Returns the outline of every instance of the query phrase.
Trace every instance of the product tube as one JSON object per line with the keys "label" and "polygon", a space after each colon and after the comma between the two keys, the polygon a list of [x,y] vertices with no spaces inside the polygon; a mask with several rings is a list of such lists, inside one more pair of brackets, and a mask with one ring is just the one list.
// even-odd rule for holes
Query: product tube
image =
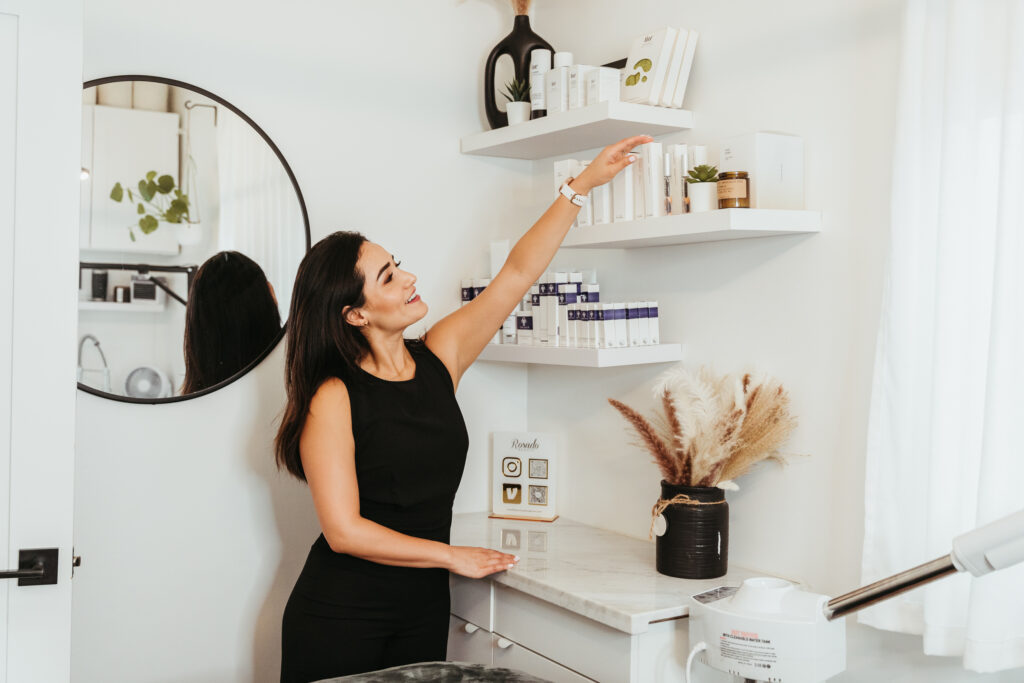
{"label": "product tube", "polygon": [[569,327],[569,306],[577,304],[577,297],[574,286],[570,284],[560,284],[558,298],[558,314],[559,346],[569,346],[569,340],[570,336]]}
{"label": "product tube", "polygon": [[556,272],[553,277],[553,281],[549,284],[549,302],[546,310],[547,316],[547,320],[546,324],[547,330],[548,345],[553,346],[560,346],[559,319],[559,302],[560,285],[568,284],[568,273],[564,272]]}
{"label": "product tube", "polygon": [[542,48],[532,50],[529,75],[530,83],[531,118],[540,118],[547,114],[545,99],[545,77],[551,66],[552,54],[550,50]]}
{"label": "product tube", "polygon": [[649,314],[646,300],[637,303],[638,308],[637,325],[639,333],[640,345],[651,345],[650,337]]}
{"label": "product tube", "polygon": [[639,305],[635,302],[627,303],[626,317],[627,319],[627,328],[628,346],[633,347],[641,346],[641,339],[637,322]]}
{"label": "product tube", "polygon": [[635,164],[623,168],[613,179],[611,183],[612,195],[612,212],[613,222],[631,221],[635,219],[634,198],[635,169]]}
{"label": "product tube", "polygon": [[616,302],[613,306],[614,336],[614,346],[619,347],[625,347],[629,344],[627,328],[626,311],[626,304]]}
{"label": "product tube", "polygon": [[548,296],[549,284],[553,276],[549,273],[544,273],[540,280],[539,289],[539,293],[533,308],[533,333],[535,346],[548,346],[547,313]]}
{"label": "product tube", "polygon": [[516,318],[516,313],[514,312],[509,314],[502,326],[501,331],[501,344],[516,344],[516,327],[517,323]]}

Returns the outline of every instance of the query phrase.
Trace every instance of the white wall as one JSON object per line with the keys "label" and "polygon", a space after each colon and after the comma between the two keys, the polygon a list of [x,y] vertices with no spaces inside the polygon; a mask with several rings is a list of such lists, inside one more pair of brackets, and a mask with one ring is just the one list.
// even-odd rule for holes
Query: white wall
{"label": "white wall", "polygon": [[[119,74],[145,74],[179,79],[218,93],[252,117],[278,145],[295,172],[309,208],[314,242],[337,228],[358,228],[391,250],[420,278],[417,287],[431,309],[427,324],[457,306],[459,278],[487,274],[489,241],[523,231],[530,221],[531,168],[519,162],[460,156],[458,138],[484,125],[480,96],[484,56],[511,26],[511,14],[503,2],[343,4],[324,0],[287,8],[279,2],[234,0],[214,3],[192,0],[145,8],[120,0],[85,0],[84,79]],[[78,410],[75,547],[84,560],[74,579],[72,675],[75,683],[162,681],[277,681],[280,618],[284,603],[318,529],[306,488],[273,470],[270,444],[284,399],[282,387],[283,347],[245,378],[209,396],[166,406],[130,406],[79,393]],[[526,427],[526,371],[522,368],[480,365],[465,377],[458,394],[471,432],[470,456],[455,510],[482,510],[488,506],[488,432]]]}
{"label": "white wall", "polygon": [[[834,595],[859,586],[862,536],[864,451],[871,376],[888,235],[892,147],[895,129],[902,4],[891,0],[692,2],[590,0],[539,4],[533,28],[559,50],[573,51],[578,63],[601,64],[627,56],[631,38],[665,24],[696,29],[701,35],[685,105],[695,113],[695,129],[664,140],[712,145],[731,135],[765,129],[803,135],[806,148],[806,206],[823,212],[822,234],[627,251],[562,251],[557,264],[597,268],[603,296],[659,299],[662,341],[682,341],[687,365],[709,364],[721,372],[750,368],[773,373],[788,386],[800,424],[788,448],[799,456],[784,469],[769,465],[740,480],[740,492],[730,494],[730,562],[806,581],[815,590]],[[649,456],[634,444],[625,424],[604,400],[612,396],[649,412],[654,408],[649,389],[661,366],[594,371],[537,366],[529,370],[529,429],[571,432],[562,512],[569,517],[645,538],[660,477]],[[849,669],[839,681],[917,681],[1016,680],[1021,673],[984,677],[964,673],[958,661],[922,657],[919,638],[880,633],[850,621]],[[540,186],[549,186],[550,162],[535,164]]]}

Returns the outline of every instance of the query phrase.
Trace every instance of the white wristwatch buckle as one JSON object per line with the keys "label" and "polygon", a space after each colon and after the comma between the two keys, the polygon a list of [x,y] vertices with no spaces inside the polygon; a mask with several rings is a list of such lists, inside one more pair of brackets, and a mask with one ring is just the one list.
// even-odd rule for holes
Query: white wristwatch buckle
{"label": "white wristwatch buckle", "polygon": [[560,186],[559,191],[560,194],[565,197],[571,202],[578,207],[582,207],[584,203],[585,197],[575,192],[568,184],[574,179],[570,178]]}

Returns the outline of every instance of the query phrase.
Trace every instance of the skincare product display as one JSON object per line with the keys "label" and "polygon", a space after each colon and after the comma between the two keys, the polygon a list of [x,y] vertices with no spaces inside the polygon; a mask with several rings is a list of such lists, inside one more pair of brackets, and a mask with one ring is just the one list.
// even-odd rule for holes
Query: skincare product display
{"label": "skincare product display", "polygon": [[698,36],[698,32],[670,27],[665,27],[640,37],[634,42],[621,77],[621,101],[676,108],[681,108],[694,58]]}
{"label": "skincare product display", "polygon": [[493,432],[492,517],[548,521],[556,520],[557,454],[557,444],[555,435],[536,432]]}
{"label": "skincare product display", "polygon": [[[546,272],[536,284],[531,287],[529,296],[506,320],[492,339],[492,343],[550,347],[608,349],[656,345],[660,344],[660,321],[657,301],[643,300],[624,302],[602,301],[600,285],[596,282],[585,283],[582,271],[561,272]],[[462,286],[463,295],[477,296],[484,288]],[[490,280],[462,280],[462,282],[484,283]]]}

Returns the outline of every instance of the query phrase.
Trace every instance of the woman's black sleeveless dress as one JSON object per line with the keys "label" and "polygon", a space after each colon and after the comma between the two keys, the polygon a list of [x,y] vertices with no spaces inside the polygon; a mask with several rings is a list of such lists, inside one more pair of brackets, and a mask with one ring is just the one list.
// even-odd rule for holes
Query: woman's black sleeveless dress
{"label": "woman's black sleeveless dress", "polygon": [[[322,533],[313,545],[285,608],[282,633],[282,683],[301,683],[417,662],[445,660],[449,611],[448,571],[440,568],[423,569],[384,565],[331,551]],[[385,381],[361,370],[344,378],[350,399],[361,516],[404,534],[449,543],[453,500],[462,475],[468,446],[468,436],[448,369],[420,340],[405,342],[416,363],[415,376],[407,381]]]}

